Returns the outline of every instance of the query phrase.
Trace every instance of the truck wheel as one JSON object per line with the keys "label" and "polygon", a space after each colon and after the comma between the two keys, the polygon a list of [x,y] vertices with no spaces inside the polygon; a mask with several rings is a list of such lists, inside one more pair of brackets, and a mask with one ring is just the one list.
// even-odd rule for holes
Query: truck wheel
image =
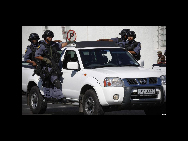
{"label": "truck wheel", "polygon": [[47,106],[46,100],[45,102],[44,99],[41,94],[38,87],[37,86],[33,86],[31,89],[29,96],[30,108],[33,114],[41,114],[45,113]]}
{"label": "truck wheel", "polygon": [[91,90],[87,90],[84,95],[83,100],[83,109],[84,115],[103,115],[104,113],[104,111],[103,111],[99,101],[97,95],[94,90],[90,89]]}

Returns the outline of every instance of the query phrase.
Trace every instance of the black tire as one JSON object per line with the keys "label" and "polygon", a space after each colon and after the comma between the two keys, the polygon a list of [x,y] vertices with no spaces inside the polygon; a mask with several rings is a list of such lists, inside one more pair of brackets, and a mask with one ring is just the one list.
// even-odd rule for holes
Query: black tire
{"label": "black tire", "polygon": [[33,86],[31,89],[30,93],[29,94],[29,102],[30,110],[31,110],[33,114],[41,114],[45,113],[47,106],[47,104],[40,92],[39,88],[37,86]]}
{"label": "black tire", "polygon": [[94,90],[90,89],[91,90],[87,90],[84,95],[83,100],[83,109],[84,115],[103,115],[104,113],[104,112],[101,106],[96,93]]}

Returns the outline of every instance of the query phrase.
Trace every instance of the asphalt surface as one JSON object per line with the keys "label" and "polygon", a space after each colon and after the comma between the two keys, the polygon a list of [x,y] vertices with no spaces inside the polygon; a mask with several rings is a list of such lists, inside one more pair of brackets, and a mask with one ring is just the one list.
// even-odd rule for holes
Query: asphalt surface
{"label": "asphalt surface", "polygon": [[[75,105],[73,105],[69,103],[65,105],[63,104],[56,104],[48,103],[47,106],[46,112],[43,114],[41,115],[82,115],[79,112],[79,107]],[[145,115],[145,112],[142,110],[121,110],[123,111],[119,111],[105,112],[104,116],[105,115]],[[28,105],[27,106],[26,95],[22,95],[22,115],[33,115]]]}

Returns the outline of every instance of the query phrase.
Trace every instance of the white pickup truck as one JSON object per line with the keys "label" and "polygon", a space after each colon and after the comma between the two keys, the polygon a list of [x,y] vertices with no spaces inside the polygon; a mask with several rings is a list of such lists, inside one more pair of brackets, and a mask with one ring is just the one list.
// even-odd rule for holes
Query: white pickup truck
{"label": "white pickup truck", "polygon": [[[84,114],[89,115],[104,114],[105,111],[119,110],[130,109],[136,109],[145,110],[145,113],[148,114],[152,113],[152,109],[155,108],[155,114],[163,112],[161,108],[164,104],[165,100],[164,90],[162,84],[166,83],[165,77],[161,71],[153,70],[149,70],[142,67],[140,65],[132,56],[131,54],[120,47],[117,47],[113,42],[99,41],[84,41],[82,42],[77,42],[76,45],[63,48],[63,51],[61,59],[62,65],[62,70],[63,74],[61,79],[63,95],[68,99],[75,102],[79,102],[79,112],[83,112]],[[27,63],[22,62],[22,89],[27,95],[27,99],[31,109],[33,113],[44,113],[47,107],[47,102],[44,95],[42,84],[40,77],[36,75],[32,76],[34,70],[32,66]]]}

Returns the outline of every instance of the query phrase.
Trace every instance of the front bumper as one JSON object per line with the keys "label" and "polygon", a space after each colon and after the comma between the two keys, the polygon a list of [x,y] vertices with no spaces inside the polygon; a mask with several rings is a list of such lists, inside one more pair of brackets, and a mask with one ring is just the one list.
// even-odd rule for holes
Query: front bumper
{"label": "front bumper", "polygon": [[[122,103],[121,102],[122,109],[142,109],[142,110],[149,107],[154,106],[161,106],[164,102],[164,93],[163,86],[154,86],[156,87],[151,86],[143,87],[136,86],[132,87],[124,87],[124,95]],[[137,88],[155,88],[156,90],[156,95],[150,96],[138,96],[137,93]]]}
{"label": "front bumper", "polygon": [[[165,100],[165,93],[164,89],[165,89],[162,85],[161,87],[161,82],[160,78],[156,78],[152,77],[150,78],[140,78],[122,79],[124,82],[124,87],[102,87],[101,91],[95,91],[98,93],[104,94],[103,100],[101,100],[101,96],[99,99],[102,106],[121,106],[123,110],[124,109],[139,109],[143,110],[146,108],[153,106],[162,106]],[[138,89],[155,89],[155,93],[153,94],[143,94],[141,95],[137,93]],[[119,95],[119,99],[118,100],[114,100],[113,97],[115,94]]]}
{"label": "front bumper", "polygon": [[[147,106],[147,108],[153,106],[159,106],[163,104],[164,102],[164,93],[163,86],[158,86],[154,85],[156,86],[144,86],[146,87],[141,86],[137,86],[119,87],[103,87],[100,92],[97,88],[96,91],[98,93],[104,94],[104,98],[102,101],[100,97],[99,99],[102,106],[121,106],[123,110],[124,109],[139,109],[144,110]],[[138,88],[147,89],[155,88],[156,90],[156,94],[154,95],[148,96],[144,96],[134,95],[137,94],[137,90]],[[113,97],[116,94],[120,95],[118,100],[114,100]]]}

